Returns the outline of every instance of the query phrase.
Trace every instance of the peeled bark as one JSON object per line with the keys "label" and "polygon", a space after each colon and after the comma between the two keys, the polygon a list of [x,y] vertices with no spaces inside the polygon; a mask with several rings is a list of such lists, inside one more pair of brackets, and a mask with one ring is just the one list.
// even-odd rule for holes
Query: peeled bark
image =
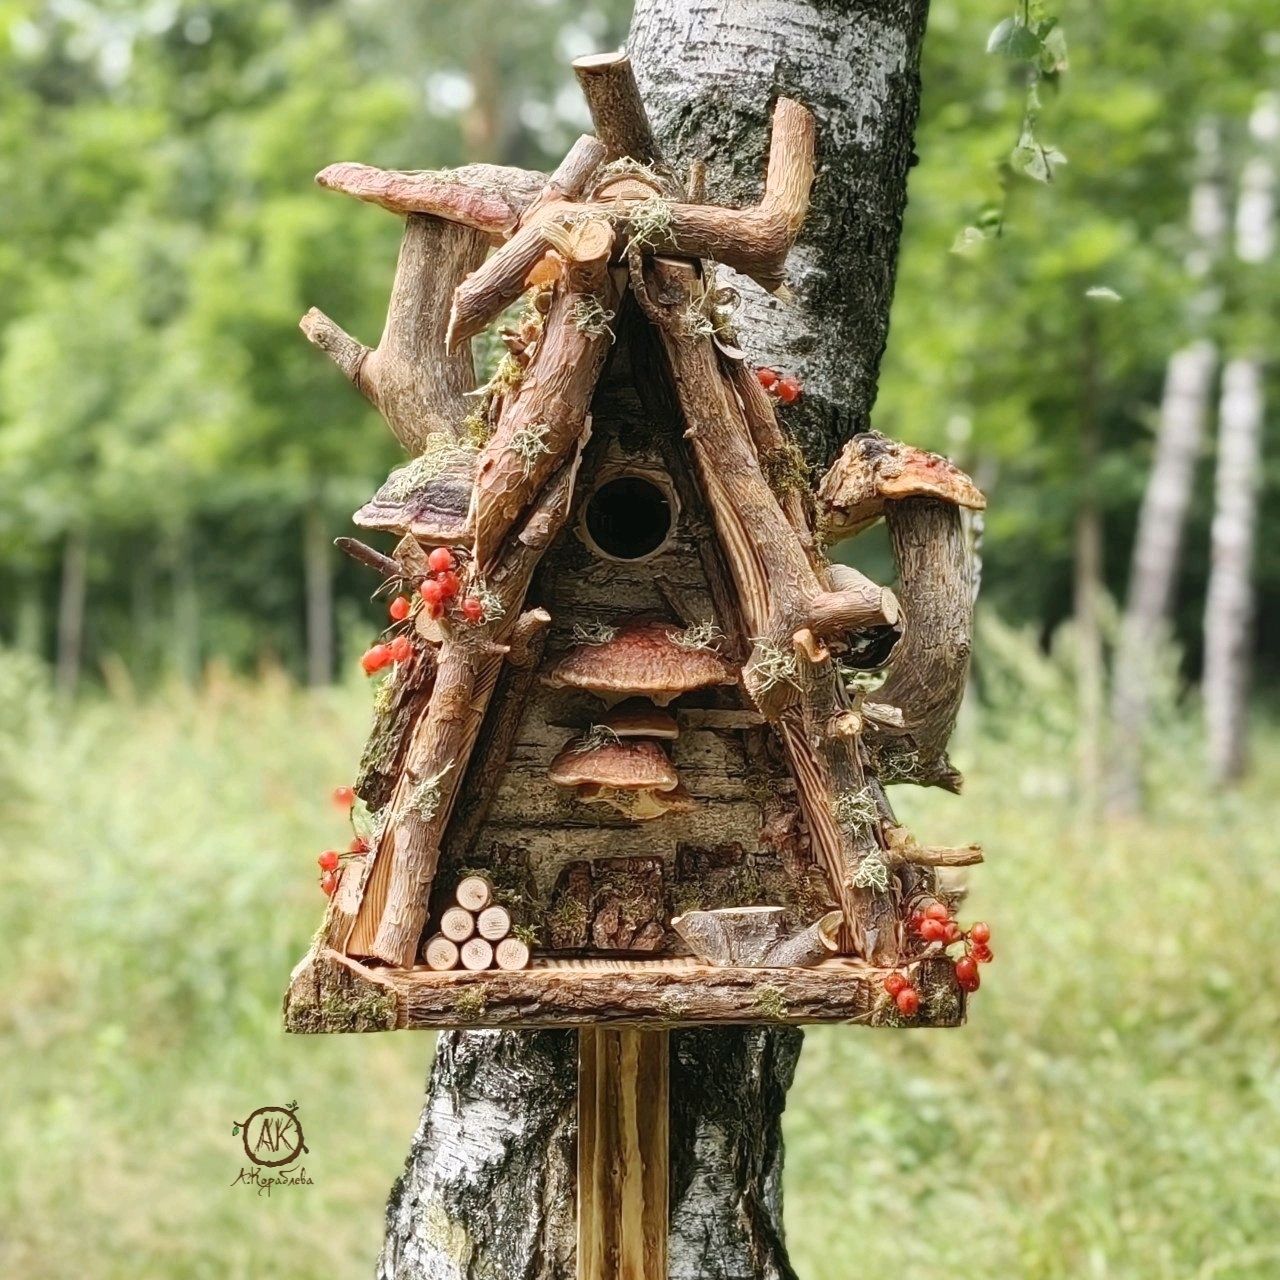
{"label": "peeled bark", "polygon": [[[780,0],[754,5],[637,0],[630,51],[662,154],[680,170],[705,157],[712,201],[744,207],[760,199],[771,102],[786,93],[813,110],[818,120],[819,178],[806,225],[788,263],[789,305],[742,277],[730,276],[745,300],[737,318],[741,343],[755,360],[795,371],[807,392],[786,418],[814,466],[824,467],[848,436],[866,427],[885,338],[919,98],[918,61],[928,2],[872,0],[858,7],[821,0]],[[513,1280],[566,1280],[573,1275],[576,1037],[571,1033],[450,1033],[442,1036],[421,1126],[404,1175],[392,1195],[379,1276],[387,1280],[472,1280],[497,1273]],[[795,1280],[783,1243],[781,1115],[802,1042],[796,1029],[686,1030],[671,1035],[670,1280]]]}

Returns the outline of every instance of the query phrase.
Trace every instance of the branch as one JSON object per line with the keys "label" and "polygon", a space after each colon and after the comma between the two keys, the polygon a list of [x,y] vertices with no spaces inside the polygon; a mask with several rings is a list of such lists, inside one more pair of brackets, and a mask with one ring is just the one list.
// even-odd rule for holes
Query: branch
{"label": "branch", "polygon": [[962,867],[980,864],[985,860],[980,845],[974,844],[956,848],[950,847],[923,846],[903,827],[886,826],[886,833],[889,855],[893,860],[920,866],[939,867]]}
{"label": "branch", "polygon": [[596,133],[606,149],[608,161],[629,157],[643,164],[661,164],[661,155],[652,131],[630,60],[624,53],[614,52],[580,57],[572,64],[592,118]]}
{"label": "branch", "polygon": [[488,246],[484,234],[473,228],[414,213],[407,219],[383,333],[377,348],[366,348],[318,310],[310,310],[299,325],[309,341],[327,353],[354,385],[379,409],[397,439],[413,455],[419,454],[430,436],[441,431],[454,435],[471,408],[464,395],[475,386],[470,350],[446,351],[444,314],[454,287],[481,262]]}
{"label": "branch", "polygon": [[542,174],[511,167],[479,164],[441,171],[391,171],[356,163],[347,162],[330,165],[316,175],[316,183],[326,189],[340,192],[399,214],[427,214],[478,230],[493,238],[501,238],[515,229],[523,212],[535,201],[547,181]]}
{"label": "branch", "polygon": [[398,561],[379,552],[356,539],[344,536],[334,539],[334,546],[358,562],[380,573],[384,578],[397,579],[403,575],[402,567]]}

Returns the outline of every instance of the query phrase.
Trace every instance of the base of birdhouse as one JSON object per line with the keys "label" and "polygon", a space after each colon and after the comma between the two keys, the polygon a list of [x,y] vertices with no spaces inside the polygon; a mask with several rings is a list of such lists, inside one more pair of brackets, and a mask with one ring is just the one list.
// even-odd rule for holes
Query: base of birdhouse
{"label": "base of birdhouse", "polygon": [[850,959],[833,958],[813,967],[776,969],[710,966],[691,959],[641,957],[543,958],[524,971],[441,971],[369,967],[327,948],[309,953],[294,971],[284,1004],[285,1029],[299,1034],[419,1029],[529,1029],[616,1025],[667,1028],[681,1026],[844,1023],[889,1027],[955,1027],[965,1022],[966,1002],[949,959],[934,956],[903,967],[921,996],[919,1012],[906,1018],[882,987],[888,972]]}

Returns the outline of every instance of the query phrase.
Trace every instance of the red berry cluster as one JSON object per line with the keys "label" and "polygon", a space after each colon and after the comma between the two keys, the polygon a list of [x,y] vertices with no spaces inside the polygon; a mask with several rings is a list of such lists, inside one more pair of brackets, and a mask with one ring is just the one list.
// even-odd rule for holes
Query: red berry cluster
{"label": "red berry cluster", "polygon": [[918,991],[904,974],[895,971],[886,977],[883,984],[886,991],[894,1000],[900,1012],[906,1016],[912,1016],[919,1010],[920,996]]}
{"label": "red berry cluster", "polygon": [[[427,558],[430,574],[419,587],[419,593],[430,616],[434,619],[442,617],[450,601],[457,597],[461,589],[461,583],[457,570],[457,561],[453,552],[445,547],[435,547]],[[468,623],[475,625],[485,621],[485,607],[483,601],[475,596],[469,596],[460,603],[459,612]]]}
{"label": "red berry cluster", "polygon": [[398,635],[388,642],[375,644],[362,655],[361,665],[367,675],[372,675],[388,665],[408,661],[413,655],[413,643],[407,635]]}
{"label": "red berry cluster", "polygon": [[769,367],[760,367],[756,372],[757,379],[762,387],[785,405],[793,404],[800,398],[802,391],[801,383],[793,375],[781,374]]}
{"label": "red berry cluster", "polygon": [[955,943],[963,943],[965,951],[955,963],[956,981],[965,992],[976,992],[980,986],[979,965],[990,962],[994,957],[990,947],[990,927],[984,922],[975,922],[968,931],[961,930],[946,906],[939,902],[934,902],[910,917],[910,930],[925,942],[941,942],[945,948]]}
{"label": "red berry cluster", "polygon": [[[370,850],[369,842],[360,836],[354,836],[345,852],[334,850],[326,850],[317,857],[317,864],[321,871],[320,886],[326,896],[330,896],[335,892],[339,882],[339,874],[341,866],[352,858],[365,856]],[[354,788],[349,786],[340,786],[333,791],[333,799],[336,804],[349,809],[353,806],[357,797]]]}

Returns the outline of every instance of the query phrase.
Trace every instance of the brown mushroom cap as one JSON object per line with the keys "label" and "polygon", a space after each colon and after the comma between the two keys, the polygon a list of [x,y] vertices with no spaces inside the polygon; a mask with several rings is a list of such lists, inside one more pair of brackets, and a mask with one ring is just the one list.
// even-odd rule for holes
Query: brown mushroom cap
{"label": "brown mushroom cap", "polygon": [[642,698],[631,698],[613,708],[600,720],[600,724],[620,738],[641,737],[674,741],[679,735],[679,727],[671,713]]}
{"label": "brown mushroom cap", "polygon": [[820,483],[817,498],[830,537],[848,536],[870,525],[883,514],[885,503],[911,497],[929,497],[974,509],[984,509],[987,501],[970,478],[945,457],[890,440],[872,431],[851,438]]}
{"label": "brown mushroom cap", "polygon": [[582,689],[598,696],[610,704],[640,694],[662,707],[684,693],[714,685],[729,684],[737,681],[737,672],[714,649],[684,647],[676,641],[682,630],[674,624],[657,621],[624,623],[605,644],[581,644],[568,651],[543,679],[550,686]]}
{"label": "brown mushroom cap", "polygon": [[583,747],[583,739],[572,739],[558,754],[549,767],[548,776],[558,786],[604,788],[621,791],[671,791],[679,785],[679,778],[673,763],[657,743],[649,739],[631,738]]}

